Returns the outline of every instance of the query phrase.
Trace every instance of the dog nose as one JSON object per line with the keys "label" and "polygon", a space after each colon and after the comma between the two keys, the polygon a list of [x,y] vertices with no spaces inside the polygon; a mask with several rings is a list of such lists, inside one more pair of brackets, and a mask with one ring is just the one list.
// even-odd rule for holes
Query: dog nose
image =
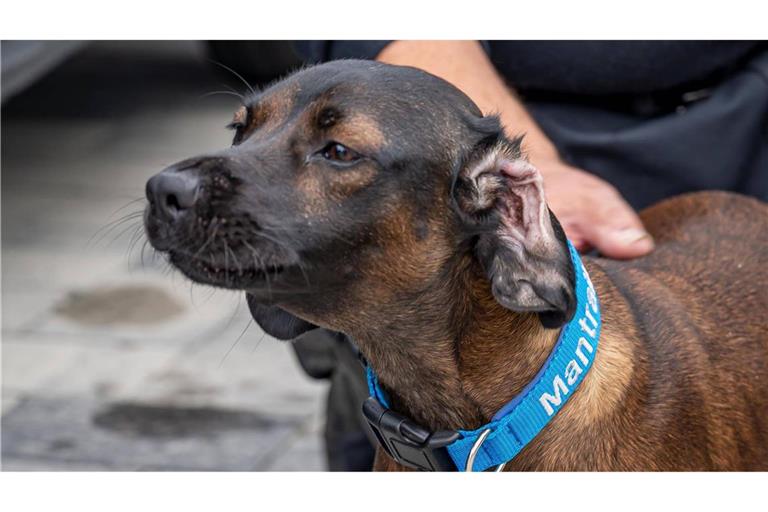
{"label": "dog nose", "polygon": [[184,171],[166,170],[149,179],[146,186],[146,197],[157,208],[160,213],[170,219],[174,219],[194,206],[198,198],[200,186],[200,180],[195,171]]}

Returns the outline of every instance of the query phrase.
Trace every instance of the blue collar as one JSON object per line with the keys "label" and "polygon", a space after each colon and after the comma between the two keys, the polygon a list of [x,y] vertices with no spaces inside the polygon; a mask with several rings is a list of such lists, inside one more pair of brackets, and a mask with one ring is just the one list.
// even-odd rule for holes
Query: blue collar
{"label": "blue collar", "polygon": [[364,406],[364,413],[382,446],[397,462],[419,469],[445,470],[450,469],[466,470],[469,462],[470,470],[480,471],[503,464],[513,459],[548,423],[561,408],[579,385],[590,368],[596,355],[601,323],[599,302],[592,283],[575,248],[568,242],[569,250],[575,273],[576,309],[574,316],[562,329],[555,347],[537,374],[521,393],[499,410],[488,423],[475,430],[443,431],[431,434],[408,419],[389,410],[389,402],[372,368],[366,367],[370,397]]}

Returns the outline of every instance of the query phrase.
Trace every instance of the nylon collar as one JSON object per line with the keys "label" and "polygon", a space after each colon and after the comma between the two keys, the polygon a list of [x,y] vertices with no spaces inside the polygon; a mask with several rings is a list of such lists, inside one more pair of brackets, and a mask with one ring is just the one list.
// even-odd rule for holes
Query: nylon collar
{"label": "nylon collar", "polygon": [[[384,449],[398,462],[418,469],[437,470],[456,469],[464,471],[474,447],[473,471],[481,471],[510,461],[544,428],[563,406],[583,380],[591,366],[597,351],[601,324],[599,301],[590,278],[576,250],[569,240],[568,247],[575,274],[576,310],[574,316],[562,329],[554,348],[537,374],[516,397],[500,409],[488,423],[475,430],[430,433],[406,418],[388,409],[389,401],[372,368],[367,365],[367,376],[370,397],[364,406],[365,416]],[[477,441],[487,431],[484,440]]]}

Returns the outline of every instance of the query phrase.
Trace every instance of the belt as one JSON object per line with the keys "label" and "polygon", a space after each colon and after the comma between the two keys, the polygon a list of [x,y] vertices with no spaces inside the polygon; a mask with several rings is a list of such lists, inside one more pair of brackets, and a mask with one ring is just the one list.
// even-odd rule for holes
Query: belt
{"label": "belt", "polygon": [[680,113],[693,104],[705,100],[710,97],[716,84],[654,92],[635,94],[590,95],[543,91],[518,91],[519,96],[526,102],[557,103],[583,106],[613,111],[645,117],[653,117],[675,112]]}

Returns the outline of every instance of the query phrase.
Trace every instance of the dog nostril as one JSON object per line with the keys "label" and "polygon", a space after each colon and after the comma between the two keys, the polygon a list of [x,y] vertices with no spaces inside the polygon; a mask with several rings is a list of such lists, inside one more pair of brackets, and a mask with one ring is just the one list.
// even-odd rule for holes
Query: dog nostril
{"label": "dog nostril", "polygon": [[175,195],[171,194],[167,196],[166,197],[166,207],[172,210],[178,210],[182,209]]}
{"label": "dog nostril", "polygon": [[166,170],[151,178],[147,184],[147,196],[149,200],[158,210],[160,214],[170,218],[175,218],[194,206],[198,198],[200,187],[200,181],[195,170],[187,170],[183,172],[172,170]]}

